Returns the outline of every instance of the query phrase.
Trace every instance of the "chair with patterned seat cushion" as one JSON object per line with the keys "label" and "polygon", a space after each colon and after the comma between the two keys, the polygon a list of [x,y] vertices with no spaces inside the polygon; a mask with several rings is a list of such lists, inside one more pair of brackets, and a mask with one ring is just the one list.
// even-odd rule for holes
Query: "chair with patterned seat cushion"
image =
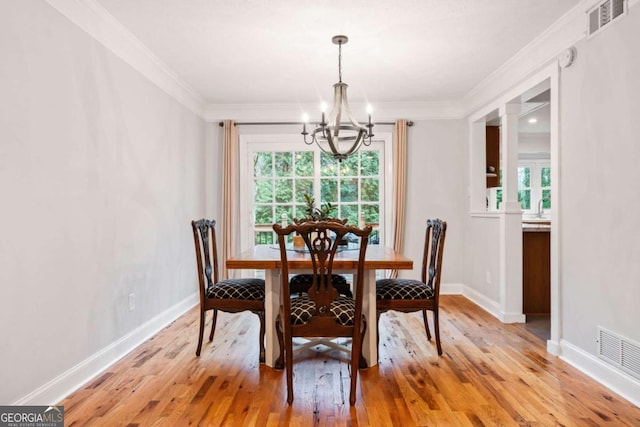
{"label": "chair with patterned seat cushion", "polygon": [[259,362],[264,362],[265,351],[264,344],[264,337],[265,333],[264,318],[265,283],[263,279],[251,278],[237,278],[218,281],[218,272],[217,247],[214,220],[201,219],[192,223],[198,271],[200,302],[200,324],[199,337],[196,355],[200,356],[204,331],[205,315],[208,310],[213,312],[212,324],[209,341],[213,340],[216,324],[218,311],[235,313],[248,310],[258,315],[260,322],[259,347]]}
{"label": "chair with patterned seat cushion", "polygon": [[376,305],[378,321],[381,314],[390,310],[405,312],[422,311],[427,338],[431,339],[427,316],[427,311],[433,311],[435,335],[438,354],[442,354],[439,325],[439,302],[440,280],[443,250],[447,226],[446,222],[439,219],[427,221],[422,267],[422,280],[400,279],[379,279],[376,283]]}
{"label": "chair with patterned seat cushion", "polygon": [[[290,405],[293,400],[293,337],[312,338],[335,338],[342,337],[351,338],[350,365],[351,376],[350,395],[350,404],[355,405],[358,368],[362,360],[362,343],[367,324],[362,311],[364,269],[364,260],[371,228],[370,226],[363,229],[333,221],[306,221],[283,227],[274,223],[273,228],[277,235],[281,258],[281,305],[276,321],[276,330],[280,347],[280,356],[276,362],[276,366],[284,363],[287,385],[287,401]],[[334,285],[333,263],[339,242],[347,232],[359,238],[359,256],[357,262],[357,271],[354,276],[354,297],[341,296]],[[297,233],[302,236],[312,261],[311,286],[300,296],[292,296],[290,290],[288,253],[286,245],[287,236],[293,233]]]}

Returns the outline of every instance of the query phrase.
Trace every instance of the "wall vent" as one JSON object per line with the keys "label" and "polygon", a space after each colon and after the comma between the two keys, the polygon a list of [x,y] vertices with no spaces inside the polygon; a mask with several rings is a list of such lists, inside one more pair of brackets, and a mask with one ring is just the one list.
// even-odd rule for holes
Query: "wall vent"
{"label": "wall vent", "polygon": [[588,35],[591,36],[598,32],[603,28],[615,20],[625,15],[627,11],[627,0],[603,0],[591,9],[587,11],[588,19]]}
{"label": "wall vent", "polygon": [[628,373],[640,379],[640,344],[634,342],[620,335],[599,326],[597,329],[597,352],[599,357]]}

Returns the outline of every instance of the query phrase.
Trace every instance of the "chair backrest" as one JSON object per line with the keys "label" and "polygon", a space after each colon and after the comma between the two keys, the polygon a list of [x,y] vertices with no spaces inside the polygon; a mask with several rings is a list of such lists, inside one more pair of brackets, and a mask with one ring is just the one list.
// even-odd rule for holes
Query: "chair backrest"
{"label": "chair backrest", "polygon": [[196,221],[191,221],[193,232],[196,256],[197,262],[198,274],[201,302],[204,301],[207,289],[218,282],[218,267],[217,250],[215,228],[216,220],[201,219]]}
{"label": "chair backrest", "polygon": [[314,316],[323,317],[331,317],[330,308],[331,302],[339,297],[338,290],[331,284],[334,258],[339,249],[339,244],[346,234],[351,233],[360,239],[357,273],[354,277],[354,289],[356,297],[356,320],[361,317],[364,270],[364,262],[369,236],[372,230],[371,225],[362,229],[352,226],[345,225],[346,221],[330,219],[326,221],[301,221],[283,228],[278,224],[274,224],[273,228],[277,235],[281,256],[282,297],[285,318],[289,318],[290,297],[289,280],[289,259],[286,244],[286,237],[294,232],[302,237],[312,262],[312,284],[308,291],[309,298],[314,301],[316,307]]}
{"label": "chair backrest", "polygon": [[428,219],[427,224],[425,238],[425,245],[423,254],[422,273],[422,281],[434,290],[436,301],[439,297],[441,269],[442,265],[442,258],[446,232],[447,223],[439,219]]}
{"label": "chair backrest", "polygon": [[[322,222],[330,222],[337,223],[345,226],[348,221],[348,219],[333,218],[327,218],[321,221]],[[299,225],[308,222],[319,222],[311,218],[294,218],[293,220],[295,224]]]}

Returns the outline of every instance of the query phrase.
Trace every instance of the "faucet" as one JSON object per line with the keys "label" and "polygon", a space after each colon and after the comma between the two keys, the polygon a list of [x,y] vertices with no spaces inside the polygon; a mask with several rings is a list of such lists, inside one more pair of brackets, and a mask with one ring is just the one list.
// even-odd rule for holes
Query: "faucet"
{"label": "faucet", "polygon": [[540,199],[538,203],[537,210],[537,216],[538,218],[542,218],[544,211],[543,203],[544,199]]}

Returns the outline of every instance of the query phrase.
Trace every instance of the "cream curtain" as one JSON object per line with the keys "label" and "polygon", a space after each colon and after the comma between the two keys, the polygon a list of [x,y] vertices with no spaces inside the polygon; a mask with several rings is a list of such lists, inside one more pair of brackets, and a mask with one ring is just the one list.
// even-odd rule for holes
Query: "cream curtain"
{"label": "cream curtain", "polygon": [[[394,211],[393,220],[393,249],[398,252],[402,252],[403,248],[405,228],[406,184],[406,177],[407,173],[406,169],[407,159],[407,120],[401,119],[396,121],[393,142],[393,170],[394,176],[393,207]],[[395,278],[399,275],[397,270],[391,270],[389,274],[389,278]]]}
{"label": "cream curtain", "polygon": [[237,182],[236,177],[238,174],[238,143],[235,122],[232,120],[225,120],[224,123],[223,155],[224,156],[223,173],[222,227],[222,257],[221,261],[222,279],[228,279],[229,272],[226,267],[226,260],[234,254],[234,250],[235,234],[234,230],[236,225],[235,220],[235,208],[237,201]]}

